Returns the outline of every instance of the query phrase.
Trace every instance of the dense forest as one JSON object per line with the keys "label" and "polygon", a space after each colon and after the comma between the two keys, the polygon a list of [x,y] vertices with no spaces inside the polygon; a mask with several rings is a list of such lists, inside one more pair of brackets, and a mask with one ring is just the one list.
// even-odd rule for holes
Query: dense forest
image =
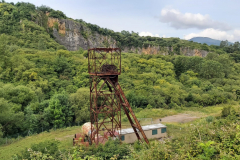
{"label": "dense forest", "polygon": [[[33,4],[21,2],[15,4],[2,2],[0,5],[0,118],[0,139],[12,134],[28,131],[35,133],[40,132],[42,128],[64,127],[74,123],[78,123],[82,124],[89,120],[89,78],[87,68],[87,51],[80,48],[78,51],[69,51],[63,46],[57,43],[54,39],[52,32],[53,28],[47,27],[47,21],[48,17],[60,18],[68,18],[63,12],[54,10],[46,6],[35,7]],[[201,44],[173,38],[141,37],[138,33],[125,31],[117,32],[91,24],[87,23],[82,20],[73,20],[88,26],[94,32],[113,37],[118,43],[119,47],[126,46],[144,47],[149,45],[156,46],[170,46],[174,47],[175,55],[164,56],[160,55],[149,55],[129,53],[122,53],[122,73],[119,77],[121,86],[122,86],[131,105],[136,112],[146,108],[166,108],[164,109],[191,107],[204,107],[218,104],[227,103],[238,98],[236,91],[240,89],[240,43],[236,42],[232,45],[228,45],[228,41],[222,41],[220,46]],[[138,158],[138,154],[143,150],[147,159],[150,153],[160,152],[158,153],[169,159],[170,151],[179,154],[187,154],[188,151],[183,151],[173,147],[181,145],[177,142],[170,144],[170,141],[162,148],[153,147],[153,148],[138,144],[135,145],[135,150],[132,154],[133,158]],[[182,56],[179,49],[184,46],[209,51],[207,58]],[[212,144],[203,143],[201,152],[195,152],[197,146],[190,141],[187,147],[193,150],[189,156],[200,154],[210,154],[210,157],[214,155],[216,149],[204,152],[207,146]],[[226,122],[238,127],[234,129],[233,134],[239,132],[239,127],[236,120],[238,115],[231,112],[233,118]],[[208,124],[212,130],[218,129],[217,127],[228,119],[223,116],[215,123]],[[196,138],[196,129],[191,132],[192,139]],[[205,136],[201,136],[205,140],[215,140]],[[119,147],[120,152],[127,152],[123,147]],[[117,142],[109,142],[109,146],[113,145]],[[224,136],[219,132],[220,140]],[[235,140],[239,143],[239,137]],[[90,156],[93,151],[88,153]],[[210,132],[206,130],[203,132]]]}

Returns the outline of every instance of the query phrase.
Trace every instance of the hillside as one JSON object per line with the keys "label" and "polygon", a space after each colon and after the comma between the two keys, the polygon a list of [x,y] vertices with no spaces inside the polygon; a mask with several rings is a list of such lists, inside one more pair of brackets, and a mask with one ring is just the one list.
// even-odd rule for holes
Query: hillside
{"label": "hillside", "polygon": [[[195,37],[188,40],[191,41],[203,44],[205,43],[210,46],[211,45],[221,46],[220,45],[221,41],[219,40],[214,39],[206,37]],[[233,46],[233,43],[232,42],[228,42],[228,45],[232,44]]]}
{"label": "hillside", "polygon": [[[206,46],[198,43],[180,39],[178,38],[169,38],[149,37],[151,36],[143,37],[138,35],[138,33],[126,31],[116,32],[106,28],[102,28],[96,25],[88,23],[79,18],[75,20],[67,17],[63,12],[54,10],[46,6],[37,7],[29,3],[16,3],[15,5],[12,3],[1,3],[0,10],[2,17],[0,18],[1,24],[0,33],[13,36],[12,44],[27,48],[38,48],[39,43],[47,45],[41,49],[55,50],[58,48],[67,49],[71,51],[79,50],[80,48],[85,49],[97,47],[120,47],[125,52],[150,54],[173,55],[200,56],[205,57],[208,52],[214,51],[218,53],[222,53],[222,49],[217,46]],[[223,52],[232,53],[234,49],[233,46],[226,46]],[[30,38],[33,34],[36,38]]]}
{"label": "hillside", "polygon": [[[82,20],[74,20],[66,16],[63,12],[54,10],[46,6],[37,7],[29,3],[18,3],[14,5],[10,3],[1,3],[0,9],[1,15],[0,21],[1,23],[0,34],[12,35],[12,44],[15,45],[26,48],[40,49],[38,44],[43,44],[41,49],[54,50],[58,48],[67,49],[71,51],[75,51],[81,48],[86,49],[96,47],[120,47],[125,52],[137,53],[154,54],[171,55],[175,54],[179,55],[181,54],[191,56],[198,55],[204,57],[209,51],[216,50],[220,52],[218,48],[202,46],[202,45],[177,38],[161,38],[146,36],[148,37],[142,37],[138,35],[138,33],[126,31],[116,32],[106,28],[102,28],[96,25],[88,23]],[[35,35],[35,39],[31,37]]]}
{"label": "hillside", "polygon": [[[6,139],[15,139],[17,134],[25,138],[29,133],[34,134],[42,133],[43,129],[47,130],[63,128],[77,124],[81,125],[89,120],[89,85],[88,62],[88,47],[109,47],[114,46],[122,48],[122,72],[118,79],[125,94],[135,113],[146,117],[161,113],[153,112],[162,108],[166,112],[172,109],[179,111],[188,108],[194,108],[198,110],[209,106],[224,105],[223,115],[207,120],[201,120],[202,139],[199,140],[199,133],[193,125],[188,133],[190,140],[184,135],[177,140],[168,141],[167,148],[159,148],[159,142],[153,141],[153,148],[148,148],[143,145],[135,144],[135,151],[131,153],[131,157],[141,159],[137,155],[148,156],[144,159],[158,159],[150,156],[156,151],[160,156],[172,156],[176,159],[182,159],[196,157],[203,155],[212,158],[220,156],[231,159],[233,155],[226,155],[232,149],[214,136],[213,131],[218,130],[222,124],[228,124],[230,128],[219,131],[219,137],[233,143],[234,153],[238,155],[239,150],[234,148],[239,143],[237,139],[239,110],[230,107],[237,104],[238,98],[236,91],[240,89],[240,44],[236,42],[231,46],[210,46],[175,38],[140,37],[137,33],[125,31],[117,32],[87,23],[82,20],[73,20],[60,11],[56,11],[46,6],[37,7],[29,3],[20,2],[15,4],[9,3],[0,3],[0,112],[0,145],[5,145]],[[99,151],[100,157],[104,157],[104,153],[109,151],[110,146],[117,146],[125,152],[123,155],[130,155],[130,149],[125,147],[121,148],[119,142],[110,142],[105,151]],[[214,154],[205,151],[204,146],[214,146]],[[93,151],[86,150],[86,155],[92,155],[96,151],[93,146]],[[76,150],[76,156],[83,157],[81,150]],[[71,37],[77,37],[69,43],[65,41]],[[42,148],[36,151],[45,152],[45,143]],[[224,134],[230,135],[228,140],[224,139]],[[140,113],[148,113],[150,109],[154,111],[148,115]],[[224,130],[231,130],[232,135]],[[55,153],[45,153],[56,156]],[[209,145],[208,141],[215,141]],[[184,143],[187,138],[188,143]]]}
{"label": "hillside", "polygon": [[[140,37],[137,33],[124,31],[120,33],[104,28],[106,29],[101,28],[98,26],[87,23],[82,20],[60,19],[48,17],[48,26],[53,28],[53,35],[55,39],[59,44],[64,45],[67,49],[71,51],[77,51],[80,47],[84,49],[99,47],[119,47],[125,52],[137,53],[152,54],[159,54],[163,55],[176,54],[181,54],[189,56],[193,56],[198,55],[204,57],[208,54],[208,48],[202,48],[201,45],[189,43],[188,41],[182,40],[178,38],[167,38],[145,37]],[[54,28],[54,24],[59,25]]]}

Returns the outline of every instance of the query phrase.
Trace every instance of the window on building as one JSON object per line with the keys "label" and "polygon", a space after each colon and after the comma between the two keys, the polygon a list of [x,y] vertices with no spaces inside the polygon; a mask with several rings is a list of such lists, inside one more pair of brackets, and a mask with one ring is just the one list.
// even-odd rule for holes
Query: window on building
{"label": "window on building", "polygon": [[162,128],[161,131],[161,133],[165,133],[166,132],[166,128]]}
{"label": "window on building", "polygon": [[157,131],[158,130],[152,130],[152,135],[154,135],[158,134]]}
{"label": "window on building", "polygon": [[125,136],[123,134],[121,137],[122,142],[123,141],[125,140]]}

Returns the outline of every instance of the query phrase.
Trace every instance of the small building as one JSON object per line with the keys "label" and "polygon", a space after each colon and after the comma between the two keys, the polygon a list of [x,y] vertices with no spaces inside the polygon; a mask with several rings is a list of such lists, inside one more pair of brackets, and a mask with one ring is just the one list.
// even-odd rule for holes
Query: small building
{"label": "small building", "polygon": [[[150,125],[142,126],[142,128],[144,131],[148,139],[156,139],[160,138],[165,137],[167,136],[166,127],[165,125],[158,123],[160,124],[154,124]],[[138,140],[134,131],[133,128],[129,128],[125,129],[122,129],[120,132],[121,140],[126,143],[133,143],[137,140]],[[142,136],[140,132],[139,133],[139,134],[142,139]]]}

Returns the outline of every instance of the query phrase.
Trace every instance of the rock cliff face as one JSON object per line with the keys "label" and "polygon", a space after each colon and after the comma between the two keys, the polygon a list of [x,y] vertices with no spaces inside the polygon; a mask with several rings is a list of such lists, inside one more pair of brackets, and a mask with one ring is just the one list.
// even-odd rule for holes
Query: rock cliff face
{"label": "rock cliff face", "polygon": [[[133,48],[125,48],[124,47],[123,52],[142,53],[147,54],[152,54],[169,55],[172,51],[172,55],[173,54],[177,55],[176,54],[175,52],[174,54],[173,47],[162,47],[154,46],[150,46],[146,48],[137,48],[131,47]],[[180,48],[180,51],[181,55],[189,56],[193,56],[206,57],[209,52],[208,52],[204,50],[195,49],[191,49],[187,47],[183,47],[185,48]]]}
{"label": "rock cliff face", "polygon": [[115,47],[116,41],[110,37],[104,36],[97,33],[92,33],[90,29],[83,25],[79,23],[75,22],[71,20],[50,18],[48,20],[48,25],[49,27],[53,27],[53,34],[57,42],[65,46],[68,50],[73,51],[77,50],[81,47],[86,50],[86,49],[90,48],[99,47]]}
{"label": "rock cliff face", "polygon": [[[84,49],[99,47],[116,47],[116,42],[113,38],[101,35],[95,32],[93,32],[86,26],[77,22],[75,22],[72,20],[49,18],[48,21],[48,26],[53,29],[53,35],[58,43],[65,46],[68,50],[73,51],[78,50],[80,47]],[[173,48],[171,47],[150,46],[146,48],[137,48],[133,47],[129,48],[123,48],[123,52],[143,53],[146,54],[158,54],[165,55],[174,54]],[[180,53],[187,56],[197,56],[204,57],[209,53],[206,51],[202,50],[185,48],[181,48]]]}

